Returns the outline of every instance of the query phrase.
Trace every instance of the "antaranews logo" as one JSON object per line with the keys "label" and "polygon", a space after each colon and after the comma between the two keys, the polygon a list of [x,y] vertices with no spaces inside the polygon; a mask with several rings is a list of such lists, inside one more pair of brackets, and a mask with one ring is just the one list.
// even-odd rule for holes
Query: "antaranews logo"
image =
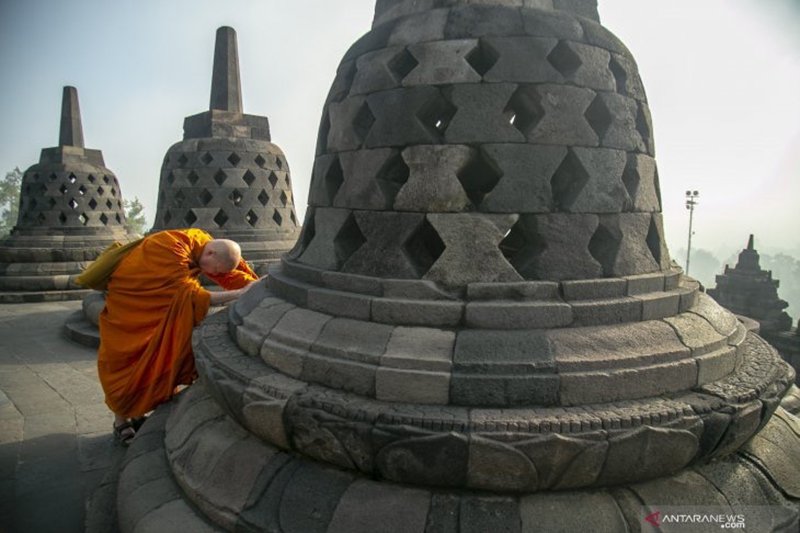
{"label": "antaranews logo", "polygon": [[662,507],[657,509],[645,509],[643,513],[643,525],[645,531],[661,531],[662,527],[669,525],[669,531],[676,532],[706,530],[710,527],[724,529],[746,529],[746,518],[744,513],[736,512],[729,508],[701,507],[688,507],[682,508],[674,507],[666,508]]}

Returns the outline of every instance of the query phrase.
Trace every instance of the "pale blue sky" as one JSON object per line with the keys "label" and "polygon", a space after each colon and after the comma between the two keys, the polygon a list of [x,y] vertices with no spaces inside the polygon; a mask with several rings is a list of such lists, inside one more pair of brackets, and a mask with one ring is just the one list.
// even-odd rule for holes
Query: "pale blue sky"
{"label": "pale blue sky", "polygon": [[[57,145],[62,85],[78,87],[87,147],[102,149],[107,165],[120,179],[124,198],[142,200],[150,223],[155,212],[160,165],[168,147],[181,139],[183,117],[208,109],[214,34],[218,26],[229,25],[237,29],[245,112],[270,117],[273,141],[285,151],[291,168],[298,212],[304,215],[321,107],[342,54],[358,37],[370,29],[374,0],[0,0],[0,48],[1,96],[0,173],[18,166],[23,170],[38,161],[40,148]],[[625,42],[637,60],[652,112],[668,242],[673,253],[686,244],[688,217],[682,202],[685,189],[699,189],[702,197],[695,218],[695,245],[719,252],[743,247],[749,233],[756,233],[761,250],[785,249],[800,257],[800,75],[800,2],[793,0],[600,0],[602,23]]]}

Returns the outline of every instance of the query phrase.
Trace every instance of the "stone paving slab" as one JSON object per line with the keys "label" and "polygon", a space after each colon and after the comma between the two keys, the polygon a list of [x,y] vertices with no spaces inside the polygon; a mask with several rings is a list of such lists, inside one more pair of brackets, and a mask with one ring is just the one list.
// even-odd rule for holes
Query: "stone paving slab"
{"label": "stone paving slab", "polygon": [[102,391],[97,377],[95,349],[79,345],[63,337],[62,329],[66,318],[82,307],[80,301],[12,304],[0,304],[0,533],[54,532],[65,533],[76,532],[113,533],[113,492],[98,490],[115,488],[114,467],[124,453],[124,449],[115,444],[111,435],[113,416],[104,404]]}

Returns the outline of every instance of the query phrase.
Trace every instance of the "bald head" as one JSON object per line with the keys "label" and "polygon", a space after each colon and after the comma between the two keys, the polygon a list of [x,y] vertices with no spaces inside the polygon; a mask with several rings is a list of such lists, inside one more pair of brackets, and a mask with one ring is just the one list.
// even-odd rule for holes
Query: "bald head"
{"label": "bald head", "polygon": [[227,239],[215,239],[207,243],[199,259],[199,265],[202,271],[207,274],[221,274],[229,272],[235,269],[241,260],[241,248],[237,242]]}

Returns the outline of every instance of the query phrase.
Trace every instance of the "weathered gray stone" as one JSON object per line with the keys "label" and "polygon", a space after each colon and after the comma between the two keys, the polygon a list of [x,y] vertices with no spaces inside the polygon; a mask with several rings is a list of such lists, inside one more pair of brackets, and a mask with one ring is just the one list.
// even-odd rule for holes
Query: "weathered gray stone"
{"label": "weathered gray stone", "polygon": [[336,270],[346,258],[341,257],[342,252],[337,249],[335,239],[351,215],[350,211],[342,209],[319,208],[314,211],[314,222],[315,234],[298,259],[299,262],[314,266],[326,270]]}
{"label": "weathered gray stone", "polygon": [[339,102],[333,102],[329,104],[328,109],[331,124],[327,140],[328,149],[337,152],[353,150],[361,147],[369,130],[370,124],[368,117],[372,116],[364,96],[351,96]]}
{"label": "weathered gray stone", "polygon": [[478,41],[474,39],[466,39],[464,40],[432,41],[410,45],[407,50],[419,63],[402,81],[404,86],[425,85],[432,84],[437,85],[481,82],[481,75],[471,67],[466,58],[478,45]]}
{"label": "weathered gray stone", "polygon": [[402,80],[390,67],[391,62],[401,54],[406,53],[404,46],[394,46],[389,48],[369,52],[359,57],[356,61],[356,72],[350,90],[350,95],[368,94],[377,91],[395,88],[399,86]]}
{"label": "weathered gray stone", "polygon": [[401,44],[409,44],[430,41],[444,40],[444,28],[447,21],[449,10],[445,9],[433,9],[428,11],[403,18],[396,23],[390,36],[388,42],[389,45]]}
{"label": "weathered gray stone", "polygon": [[705,320],[696,315],[688,313],[682,313],[673,317],[662,319],[673,327],[683,343],[692,350],[692,355],[697,356],[717,350],[725,346],[725,339]]}
{"label": "weathered gray stone", "polygon": [[513,35],[522,33],[522,20],[518,9],[513,9],[501,7],[463,5],[452,8],[445,29],[445,39],[492,36]]}
{"label": "weathered gray stone", "polygon": [[465,310],[465,326],[472,328],[497,329],[518,329],[551,328],[567,326],[572,322],[572,310],[569,304],[552,302],[513,302],[501,301],[499,302],[472,302],[467,304]]}
{"label": "weathered gray stone", "polygon": [[553,38],[510,37],[502,38],[488,38],[484,41],[498,57],[496,61],[484,76],[484,80],[493,82],[504,81],[511,81],[525,83],[557,82],[562,80],[562,75],[546,60],[547,56],[559,41]]}
{"label": "weathered gray stone", "polygon": [[430,328],[406,327],[395,327],[380,362],[382,366],[395,368],[449,372],[452,364],[453,352],[455,341],[455,332]]}
{"label": "weathered gray stone", "polygon": [[624,277],[627,282],[627,289],[626,294],[631,296],[636,295],[656,292],[669,291],[670,289],[665,289],[665,278],[663,274],[659,273],[652,274],[643,274]]}
{"label": "weathered gray stone", "polygon": [[448,372],[435,372],[416,370],[409,370],[384,367],[380,367],[376,371],[375,396],[378,400],[394,402],[422,404],[433,404],[446,405],[449,401],[450,375]]}
{"label": "weathered gray stone", "polygon": [[626,295],[627,281],[623,279],[590,279],[586,280],[568,280],[560,282],[565,300],[591,300],[620,297]]}
{"label": "weathered gray stone", "polygon": [[653,320],[676,315],[679,310],[680,297],[678,293],[656,292],[657,293],[643,294],[634,297],[642,302],[642,320]]}
{"label": "weathered gray stone", "polygon": [[481,204],[482,209],[494,212],[523,213],[545,213],[554,210],[550,180],[563,160],[567,152],[564,147],[530,145],[526,144],[490,144],[483,147],[487,154],[499,166],[502,176],[496,186],[487,193]]}
{"label": "weathered gray stone", "polygon": [[403,158],[409,169],[408,181],[403,185],[395,198],[394,209],[401,211],[420,211],[425,212],[462,211],[471,204],[458,179],[457,170],[466,166],[472,156],[472,149],[466,146],[453,145],[423,146],[409,146],[403,152]]}
{"label": "weathered gray stone", "polygon": [[351,273],[378,277],[401,278],[416,278],[420,276],[419,268],[404,250],[405,245],[424,221],[424,215],[417,213],[380,212],[369,211],[358,211],[353,214],[366,241],[347,258],[342,267],[342,271]]}
{"label": "weathered gray stone", "polygon": [[372,298],[356,294],[338,291],[334,291],[323,289],[312,289],[308,291],[307,304],[309,309],[332,315],[364,320],[369,320],[371,313]]}
{"label": "weathered gray stone", "polygon": [[535,128],[531,130],[528,136],[528,141],[532,143],[586,146],[598,146],[598,136],[583,116],[595,96],[594,91],[584,88],[562,85],[543,84],[536,87],[538,102],[542,109],[543,115]]}
{"label": "weathered gray stone", "polygon": [[494,496],[466,496],[461,498],[460,507],[460,530],[464,533],[476,533],[484,531],[501,531],[511,533],[519,533],[521,525],[519,508],[517,500],[508,497]]}
{"label": "weathered gray stone", "polygon": [[326,532],[341,498],[355,480],[353,475],[331,469],[321,469],[312,463],[305,463],[300,466],[291,478],[284,491],[279,510],[280,524],[283,531],[292,531],[314,533],[322,533]]}
{"label": "weathered gray stone", "polygon": [[626,322],[630,322],[642,320],[642,302],[632,297],[619,298],[600,300],[574,301],[570,303],[573,315],[573,324],[577,326],[588,326]]}
{"label": "weathered gray stone", "polygon": [[463,84],[452,86],[450,100],[457,110],[445,132],[445,140],[449,143],[462,143],[489,142],[502,143],[525,142],[525,135],[516,128],[506,116],[505,108],[516,89],[516,85],[499,83],[482,84]]}
{"label": "weathered gray stone", "polygon": [[437,144],[440,134],[437,125],[440,129],[450,112],[452,105],[447,102],[437,88],[429,86],[418,86],[416,87],[396,89],[371,94],[366,98],[371,111],[370,116],[374,116],[374,122],[368,130],[365,146],[370,148],[388,146],[403,146],[415,144]]}
{"label": "weathered gray stone", "polygon": [[384,170],[393,157],[398,158],[400,152],[387,148],[371,150],[362,150],[340,154],[340,158],[344,180],[333,202],[335,207],[344,207],[352,209],[385,209],[391,207],[399,186],[383,176]]}
{"label": "weathered gray stone", "polygon": [[611,495],[602,491],[582,495],[581,505],[575,505],[575,498],[573,494],[555,493],[542,493],[532,496],[522,497],[519,503],[522,531],[578,531],[590,526],[592,530],[608,532],[629,530],[626,520],[614,499]]}
{"label": "weathered gray stone", "polygon": [[487,490],[506,490],[510,488],[521,491],[527,490],[532,491],[538,489],[538,474],[531,460],[521,452],[503,443],[473,435],[469,442],[468,482],[471,487]]}
{"label": "weathered gray stone", "polygon": [[467,298],[470,300],[492,300],[496,299],[505,300],[555,300],[558,298],[559,284],[554,282],[537,281],[539,282],[528,282],[490,283],[477,282],[468,285],[467,290]]}
{"label": "weathered gray stone", "polygon": [[[327,529],[328,533],[351,533],[357,531],[395,531],[399,533],[416,533],[424,530],[431,497],[430,492],[362,480],[354,482],[344,493]],[[369,512],[363,511],[369,508]]]}
{"label": "weathered gray stone", "polygon": [[343,358],[375,364],[384,353],[393,330],[391,326],[344,318],[335,318],[325,323],[325,324],[311,346],[312,351],[330,356]]}

